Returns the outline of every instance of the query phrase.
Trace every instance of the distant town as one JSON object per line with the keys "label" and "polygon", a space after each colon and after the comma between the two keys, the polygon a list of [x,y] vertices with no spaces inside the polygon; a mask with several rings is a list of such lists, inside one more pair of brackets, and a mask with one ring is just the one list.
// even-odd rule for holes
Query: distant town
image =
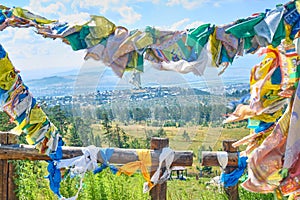
{"label": "distant town", "polygon": [[[106,104],[116,101],[121,101],[138,102],[152,100],[156,99],[176,97],[183,96],[192,96],[190,95],[202,96],[215,95],[211,91],[207,91],[199,89],[193,88],[169,87],[147,87],[143,88],[135,89],[111,90],[104,90],[102,91],[98,90],[94,92],[90,92],[83,94],[71,94],[70,88],[56,88],[51,94],[42,96],[36,96],[37,101],[51,107],[57,105],[69,107],[68,106],[78,105],[83,106],[94,105],[94,106]],[[225,86],[225,95],[230,96],[237,93],[236,97],[242,91],[248,90],[249,86],[248,84],[233,84],[235,85]],[[69,89],[66,95],[56,95],[58,90],[64,90]]]}

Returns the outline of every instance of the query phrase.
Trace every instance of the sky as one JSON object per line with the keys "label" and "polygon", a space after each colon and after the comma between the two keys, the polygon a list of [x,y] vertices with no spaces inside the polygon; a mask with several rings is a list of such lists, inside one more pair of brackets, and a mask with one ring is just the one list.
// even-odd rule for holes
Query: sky
{"label": "sky", "polygon": [[[283,4],[289,1],[269,0],[168,0],[164,1],[160,0],[61,0],[1,0],[0,4],[10,7],[22,7],[27,9],[34,13],[41,15],[49,19],[57,19],[62,22],[67,22],[76,24],[80,24],[88,20],[90,15],[100,15],[105,17],[117,25],[124,26],[130,30],[137,29],[144,29],[147,25],[168,30],[183,30],[186,28],[196,27],[204,23],[209,23],[217,25],[227,24],[240,18],[248,17],[254,13],[263,12],[267,9],[272,9],[278,4]],[[40,78],[54,74],[58,74],[62,72],[77,69],[84,65],[85,50],[73,51],[70,46],[63,43],[58,39],[54,40],[35,34],[33,28],[24,29],[8,28],[0,33],[0,42],[6,50],[15,67],[21,71],[27,80],[32,79]],[[237,76],[247,76],[251,67],[259,61],[256,55],[240,57],[225,73],[224,76],[233,75],[237,68],[240,70]]]}

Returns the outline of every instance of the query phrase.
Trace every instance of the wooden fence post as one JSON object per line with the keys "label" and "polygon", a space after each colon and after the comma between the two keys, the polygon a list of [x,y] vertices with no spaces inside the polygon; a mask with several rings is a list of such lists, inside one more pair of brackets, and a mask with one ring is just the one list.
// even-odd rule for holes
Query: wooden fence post
{"label": "wooden fence post", "polygon": [[[31,145],[17,144],[16,136],[8,133],[0,133],[0,181],[0,200],[14,200],[16,199],[14,191],[16,187],[13,183],[13,173],[14,169],[12,163],[8,163],[7,160],[23,160],[27,159],[32,160],[48,160],[51,158],[45,154],[40,154],[36,148]],[[150,175],[152,177],[158,167],[159,163],[159,157],[163,148],[169,146],[169,138],[151,138],[151,151],[152,163]],[[136,153],[136,149],[127,149],[115,148],[112,156],[110,159],[110,163],[117,164],[125,164],[129,162],[137,161],[138,157]],[[174,151],[174,160],[171,166],[192,166],[193,160],[193,151]],[[151,200],[166,200],[167,192],[167,182],[161,184],[157,184],[150,192]],[[66,146],[62,147],[63,153],[63,159],[70,158],[82,155],[82,149],[85,147],[70,147]],[[161,175],[166,169],[165,162],[163,162],[161,171]],[[98,162],[104,162],[99,152],[97,158]]]}
{"label": "wooden fence post", "polygon": [[[235,148],[231,145],[237,141],[238,140],[227,140],[223,141],[223,148],[228,154],[228,161],[227,166],[224,170],[224,173],[228,174],[235,170],[238,166],[238,148]],[[220,166],[220,164],[217,157],[219,152],[213,151],[215,152],[203,151],[202,154],[202,166]],[[225,191],[227,196],[228,196],[229,200],[239,200],[238,185],[237,183],[235,186],[224,188]]]}
{"label": "wooden fence post", "polygon": [[[229,199],[230,200],[238,200],[239,198],[238,188],[238,184],[237,184],[234,186],[228,187],[224,187],[224,189]],[[238,152],[238,148],[233,147],[232,144],[238,140],[226,140],[224,141],[223,142],[223,150],[229,153],[236,153]],[[224,169],[224,173],[230,173],[236,169],[238,167],[232,166],[228,166]],[[236,162],[238,162],[237,160]]]}
{"label": "wooden fence post", "polygon": [[[150,194],[152,200],[166,200],[167,198],[167,182],[165,182],[161,184],[158,184],[151,189]],[[168,147],[169,145],[169,139],[167,138],[160,138],[155,137],[151,138],[151,144],[150,149],[153,150],[161,151],[164,147]],[[151,177],[152,177],[156,170],[158,166],[153,165],[151,168],[151,174],[150,172]],[[165,169],[165,167],[162,167],[162,169],[161,174]],[[158,163],[157,161],[156,163]]]}
{"label": "wooden fence post", "polygon": [[[0,181],[1,179],[0,186],[0,199],[3,200],[17,200],[17,198],[14,190],[15,190],[16,187],[13,181],[14,173],[14,167],[13,163],[9,162],[7,161],[9,160],[0,160]],[[0,132],[0,144],[17,144],[17,136],[14,134],[4,132]]]}

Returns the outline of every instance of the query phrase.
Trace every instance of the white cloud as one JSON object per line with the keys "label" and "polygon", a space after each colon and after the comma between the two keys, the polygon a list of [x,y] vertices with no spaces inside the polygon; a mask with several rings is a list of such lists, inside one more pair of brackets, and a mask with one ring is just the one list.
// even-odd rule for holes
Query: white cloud
{"label": "white cloud", "polygon": [[[18,62],[15,60],[25,60],[32,61],[33,58],[36,52],[34,49],[34,45],[22,42],[17,42],[18,46],[14,41],[9,41],[5,42],[2,42],[2,44],[4,48],[7,52],[9,56],[9,57],[13,63]],[[17,64],[19,65],[17,66],[22,66],[22,62]],[[21,67],[17,67],[18,69]],[[24,67],[26,67],[25,65]]]}
{"label": "white cloud", "polygon": [[156,4],[160,3],[160,0],[137,0],[137,2],[150,2],[154,4]]}
{"label": "white cloud", "polygon": [[220,2],[216,2],[212,5],[215,7],[221,7],[221,3]]}
{"label": "white cloud", "polygon": [[242,0],[214,0],[216,1],[211,1],[214,7],[220,7],[225,4],[237,2],[240,2]]}
{"label": "white cloud", "polygon": [[177,22],[176,22],[170,26],[169,30],[173,30],[172,31],[183,29],[182,28],[186,23],[190,21],[190,19],[189,18],[185,18],[181,20]]}
{"label": "white cloud", "polygon": [[13,42],[12,40],[0,42],[8,53],[9,57],[13,63],[16,68],[22,71],[27,70],[25,71],[39,70],[44,71],[46,70],[50,72],[57,70],[62,67],[61,71],[67,71],[68,69],[80,67],[84,61],[83,59],[85,51],[73,51],[71,47],[65,44],[60,40],[52,40],[44,39],[44,43],[29,43],[25,41],[19,41]]}
{"label": "white cloud", "polygon": [[[17,68],[22,70],[39,69],[52,66],[54,68],[68,66],[74,66],[79,63],[83,62],[83,50],[80,55],[72,50],[71,47],[63,43],[60,39],[54,40],[47,38],[46,39],[41,36],[34,33],[32,29],[11,29],[11,28],[4,31],[8,34],[1,34],[0,41],[4,48],[8,53],[10,58]],[[6,35],[10,37],[4,37],[1,35]],[[66,59],[67,56],[73,59]]]}
{"label": "white cloud", "polygon": [[[100,13],[103,15],[108,11],[115,12],[117,12],[121,17],[119,21],[120,23],[131,24],[132,24],[141,19],[142,16],[133,9],[134,8],[128,5],[130,5],[128,0],[122,0],[124,1],[118,0],[74,0],[71,5],[72,9],[76,11],[77,10],[81,8],[83,8],[87,9],[94,8],[92,9],[98,8]],[[157,2],[160,0],[154,0]]]}
{"label": "white cloud", "polygon": [[32,59],[32,57],[36,57],[42,54],[46,54],[49,52],[44,49],[41,49],[42,46],[48,42],[50,43],[46,44],[48,45],[48,49],[51,49],[52,44],[48,44],[53,43],[50,39],[46,39],[41,36],[34,33],[33,29],[31,28],[26,29],[22,28],[8,28],[2,33],[4,34],[0,34],[0,44],[2,44],[9,54],[14,53],[12,54],[17,55],[17,59],[24,58],[28,58]]}
{"label": "white cloud", "polygon": [[62,22],[68,22],[71,26],[77,24],[82,24],[86,22],[90,19],[90,14],[85,12],[81,12],[76,14],[72,14],[66,15],[62,14],[59,16],[59,20]]}
{"label": "white cloud", "polygon": [[205,22],[201,21],[196,21],[192,22],[192,23],[185,26],[185,29],[197,28],[199,26],[205,24]]}
{"label": "white cloud", "polygon": [[14,31],[12,37],[13,38],[9,38],[13,41],[11,42],[16,42],[23,41],[32,42],[34,41],[34,37],[32,37],[32,30],[30,29],[14,29]]}
{"label": "white cloud", "polygon": [[4,30],[0,32],[0,41],[5,40],[3,41],[7,40],[11,40],[12,36],[13,38],[14,32],[12,32],[16,29],[7,28],[5,29]]}
{"label": "white cloud", "polygon": [[201,25],[205,23],[202,21],[193,21],[193,22],[188,24],[189,21],[190,23],[190,19],[189,18],[185,18],[181,20],[174,23],[169,26],[157,27],[158,29],[163,30],[171,30],[169,31],[184,30],[194,28],[196,28]]}
{"label": "white cloud", "polygon": [[173,6],[180,5],[186,9],[190,10],[193,9],[197,8],[202,5],[205,4],[210,4],[215,7],[220,7],[222,3],[223,4],[227,2],[233,2],[238,0],[224,0],[220,1],[212,0],[200,0],[196,1],[184,0],[167,0],[169,1],[165,4],[168,6]]}
{"label": "white cloud", "polygon": [[171,6],[180,5],[185,8],[188,9],[194,9],[202,5],[202,4],[210,2],[212,0],[199,0],[195,1],[185,0],[167,0],[169,1],[165,4],[168,6]]}
{"label": "white cloud", "polygon": [[134,24],[135,22],[140,20],[142,16],[139,13],[135,12],[133,8],[132,7],[124,6],[117,9],[117,10],[121,16],[123,18],[120,21],[120,23],[130,24]]}
{"label": "white cloud", "polygon": [[[43,1],[37,0],[30,0],[29,6],[25,7],[27,9],[33,12],[33,13],[46,14],[56,14],[56,15],[60,13],[66,12],[66,8],[63,3],[62,3],[58,1],[51,3],[53,1],[49,0],[41,0]],[[45,4],[48,3],[48,5]]]}
{"label": "white cloud", "polygon": [[117,7],[120,3],[121,5],[120,0],[74,0],[72,3],[71,7],[74,9],[78,8],[76,7],[83,8],[100,7],[100,12],[104,14],[105,12],[113,7]]}
{"label": "white cloud", "polygon": [[176,5],[181,3],[181,0],[168,0],[168,2],[166,4],[170,6]]}
{"label": "white cloud", "polygon": [[[242,1],[240,0],[168,0],[166,4],[168,6],[174,6],[178,5],[181,6],[186,9],[190,9],[189,10],[197,8],[204,4],[208,4],[214,6],[214,7],[218,7],[222,6],[222,4],[238,2]],[[146,1],[148,0],[144,0]]]}

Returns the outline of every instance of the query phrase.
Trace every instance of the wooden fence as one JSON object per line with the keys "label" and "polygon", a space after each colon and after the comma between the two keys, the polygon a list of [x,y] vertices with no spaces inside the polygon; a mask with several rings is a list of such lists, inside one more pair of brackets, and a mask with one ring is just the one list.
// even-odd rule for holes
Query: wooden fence
{"label": "wooden fence", "polygon": [[[235,140],[225,140],[227,141],[223,141],[223,149],[228,155],[228,162],[226,168],[224,169],[224,173],[230,173],[235,170],[238,166],[238,148],[233,147],[232,144],[237,141]],[[219,154],[221,152],[213,151],[203,151],[202,154],[202,166],[220,166],[217,156],[218,152]],[[238,184],[235,185],[230,187],[224,187],[224,189],[229,200],[238,200],[239,198],[238,188]]]}
{"label": "wooden fence", "polygon": [[[17,199],[14,191],[16,187],[13,182],[14,170],[14,166],[7,160],[51,160],[48,156],[44,154],[40,154],[32,145],[17,144],[17,136],[13,134],[5,132],[0,132],[0,178],[1,182],[0,189],[0,200],[12,200]],[[152,176],[156,170],[158,166],[159,160],[159,156],[163,148],[169,146],[169,142],[168,138],[151,138],[151,152],[152,164],[150,174]],[[125,149],[115,148],[112,156],[110,159],[110,163],[115,164],[124,164],[138,160],[138,157],[136,153],[136,149]],[[171,166],[192,166],[193,160],[193,151],[175,151],[174,161]],[[166,200],[167,184],[166,182],[161,184],[157,184],[150,192],[151,200]],[[82,155],[82,147],[75,147],[63,146],[63,158],[71,158]],[[102,159],[99,152],[97,157],[98,163],[102,163]],[[161,173],[166,169],[163,166]]]}

